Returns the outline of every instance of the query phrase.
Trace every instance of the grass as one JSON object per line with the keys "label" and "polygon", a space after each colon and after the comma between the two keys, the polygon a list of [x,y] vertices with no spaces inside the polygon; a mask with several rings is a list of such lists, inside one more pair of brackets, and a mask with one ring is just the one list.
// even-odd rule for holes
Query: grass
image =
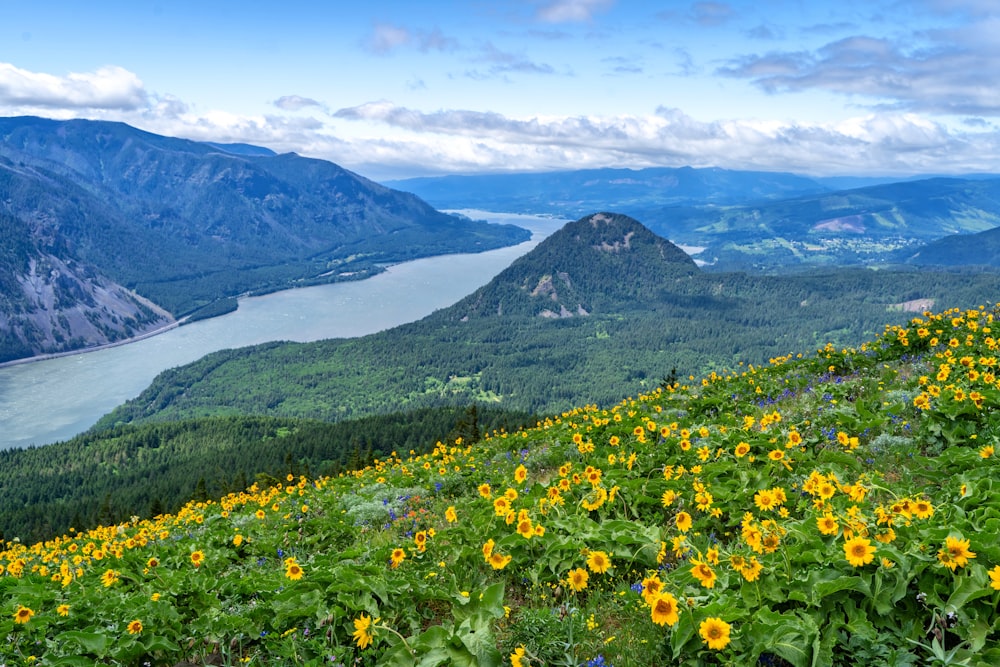
{"label": "grass", "polygon": [[191,503],[175,515],[105,527],[35,545],[0,544],[0,634],[3,665],[181,664],[334,665],[809,665],[994,665],[1000,663],[1000,491],[996,450],[1000,426],[994,309],[927,313],[857,349],[822,349],[663,387],[612,406],[582,406],[551,417],[524,431],[494,434],[480,443],[438,443],[425,452],[396,452],[366,468],[331,479],[290,478],[274,488],[253,487],[215,502]]}

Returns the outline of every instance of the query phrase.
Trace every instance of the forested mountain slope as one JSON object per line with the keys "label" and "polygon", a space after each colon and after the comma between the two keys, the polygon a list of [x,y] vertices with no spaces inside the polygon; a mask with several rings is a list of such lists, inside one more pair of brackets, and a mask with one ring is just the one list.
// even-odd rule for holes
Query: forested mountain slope
{"label": "forested mountain slope", "polygon": [[786,276],[703,273],[684,253],[628,216],[601,213],[569,223],[469,297],[418,322],[362,338],[301,344],[275,343],[211,354],[195,363],[162,373],[146,391],[100,420],[97,429],[120,423],[220,415],[261,414],[334,420],[425,406],[483,403],[536,412],[550,412],[584,402],[604,404],[630,392],[652,390],[675,372],[682,376],[733,366],[740,362],[756,363],[828,340],[843,346],[871,337],[887,321],[905,321],[912,313],[942,302],[976,305],[993,301],[1000,292],[1000,276],[993,274],[958,275],[945,273],[844,270]]}
{"label": "forested mountain slope", "polygon": [[0,451],[0,540],[45,540],[67,532],[71,527],[81,530],[103,523],[124,521],[133,516],[148,518],[177,510],[192,498],[205,500],[245,489],[258,478],[271,485],[288,474],[329,475],[359,468],[394,451],[425,450],[436,441],[462,438],[472,443],[494,429],[510,430],[535,423],[529,415],[473,406],[418,410],[333,423],[289,418],[239,416],[122,426],[42,447]]}
{"label": "forested mountain slope", "polygon": [[[517,227],[487,224],[440,213],[414,195],[391,190],[329,162],[239,146],[223,146],[154,135],[123,124],[82,120],[60,121],[25,117],[0,119],[0,271],[5,281],[0,313],[0,360],[106,342],[161,324],[224,296],[369,275],[384,263],[449,252],[475,252],[526,240],[530,233]],[[132,290],[170,313],[128,310]],[[78,318],[72,315],[82,304],[86,309]]]}
{"label": "forested mountain slope", "polygon": [[1000,266],[1000,226],[974,234],[957,234],[948,236],[914,249],[899,252],[899,260],[912,265],[934,267],[946,267],[957,268],[973,266],[995,268]]}

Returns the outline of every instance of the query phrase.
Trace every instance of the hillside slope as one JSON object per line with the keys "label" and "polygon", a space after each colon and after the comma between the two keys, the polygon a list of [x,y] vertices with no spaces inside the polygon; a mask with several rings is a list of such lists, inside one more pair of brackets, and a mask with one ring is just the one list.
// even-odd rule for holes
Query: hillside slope
{"label": "hillside slope", "polygon": [[775,667],[882,667],[950,662],[977,667],[1000,665],[1000,566],[997,434],[1000,428],[995,329],[1000,312],[995,307],[922,314],[855,349],[831,346],[647,392],[612,404],[577,407],[548,417],[529,430],[495,433],[482,442],[427,443],[431,453],[396,451],[353,473],[317,479],[291,475],[274,487],[255,486],[217,501],[193,501],[176,514],[112,525],[38,544],[3,544],[0,553],[0,656],[6,664],[328,664],[456,666],[539,665],[771,665]]}
{"label": "hillside slope", "polygon": [[290,473],[318,476],[356,469],[397,449],[424,451],[429,443],[461,436],[475,440],[480,433],[503,427],[511,429],[535,422],[529,415],[486,408],[451,407],[426,409],[331,423],[287,418],[255,417],[216,418],[124,426],[41,447],[0,450],[0,538],[25,542],[51,539],[73,528],[81,530],[138,516],[148,518],[179,509],[191,499],[216,499],[232,491],[245,489],[254,478],[274,481]]}
{"label": "hillside slope", "polygon": [[485,403],[531,412],[554,412],[589,401],[605,404],[639,387],[648,392],[674,373],[684,376],[745,362],[757,364],[825,339],[849,346],[870,337],[887,321],[904,322],[917,301],[980,304],[1000,293],[1000,276],[993,274],[899,273],[858,270],[775,277],[701,272],[684,253],[628,216],[601,213],[567,224],[470,296],[415,323],[361,338],[301,344],[277,343],[211,354],[192,364],[164,372],[144,392],[100,420],[97,429],[123,424],[221,415],[262,414],[335,420],[427,406]]}
{"label": "hillside slope", "polygon": [[[449,252],[475,252],[527,240],[529,232],[510,226],[490,225],[440,213],[413,195],[392,190],[328,162],[244,147],[222,146],[154,135],[119,123],[80,120],[57,121],[26,117],[0,119],[0,275],[5,275],[2,332],[8,344],[0,350],[0,360],[14,357],[26,348],[35,354],[98,344],[126,336],[131,319],[127,294],[133,290],[177,318],[224,296],[369,275],[384,263]],[[83,303],[95,327],[106,329],[100,335],[79,326],[71,313]],[[161,311],[139,323],[149,328],[171,318]],[[97,290],[117,295],[94,308]]]}
{"label": "hillside slope", "polygon": [[995,267],[1000,266],[1000,226],[974,234],[957,234],[944,237],[920,247],[899,253],[899,260],[912,265],[934,267],[950,267],[957,268],[970,266]]}

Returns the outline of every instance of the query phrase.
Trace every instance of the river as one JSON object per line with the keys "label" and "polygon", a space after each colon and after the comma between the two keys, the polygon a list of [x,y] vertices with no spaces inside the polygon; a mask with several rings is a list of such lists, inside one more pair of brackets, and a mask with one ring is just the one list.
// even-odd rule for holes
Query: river
{"label": "river", "polygon": [[149,338],[114,347],[0,368],[0,449],[49,444],[69,438],[86,430],[111,409],[142,392],[161,371],[197,360],[209,352],[279,340],[304,342],[365,335],[417,320],[441,308],[449,306],[479,288],[567,221],[547,217],[468,210],[458,211],[475,219],[518,225],[533,231],[532,240],[519,245],[476,254],[444,255],[393,265],[382,273],[365,280],[289,290],[240,300],[237,312],[171,329]]}

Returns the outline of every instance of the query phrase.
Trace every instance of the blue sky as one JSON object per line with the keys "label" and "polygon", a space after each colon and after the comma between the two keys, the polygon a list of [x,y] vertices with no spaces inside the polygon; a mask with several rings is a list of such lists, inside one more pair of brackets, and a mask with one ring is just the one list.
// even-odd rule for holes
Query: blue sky
{"label": "blue sky", "polygon": [[826,175],[898,175],[1000,172],[1000,0],[792,0],[644,2],[626,0],[300,1],[130,0],[126,2],[55,0],[40,3],[0,0],[0,114],[117,120],[157,133],[203,140],[245,142],[330,160],[375,179],[450,173],[563,170],[594,167],[713,166]]}

